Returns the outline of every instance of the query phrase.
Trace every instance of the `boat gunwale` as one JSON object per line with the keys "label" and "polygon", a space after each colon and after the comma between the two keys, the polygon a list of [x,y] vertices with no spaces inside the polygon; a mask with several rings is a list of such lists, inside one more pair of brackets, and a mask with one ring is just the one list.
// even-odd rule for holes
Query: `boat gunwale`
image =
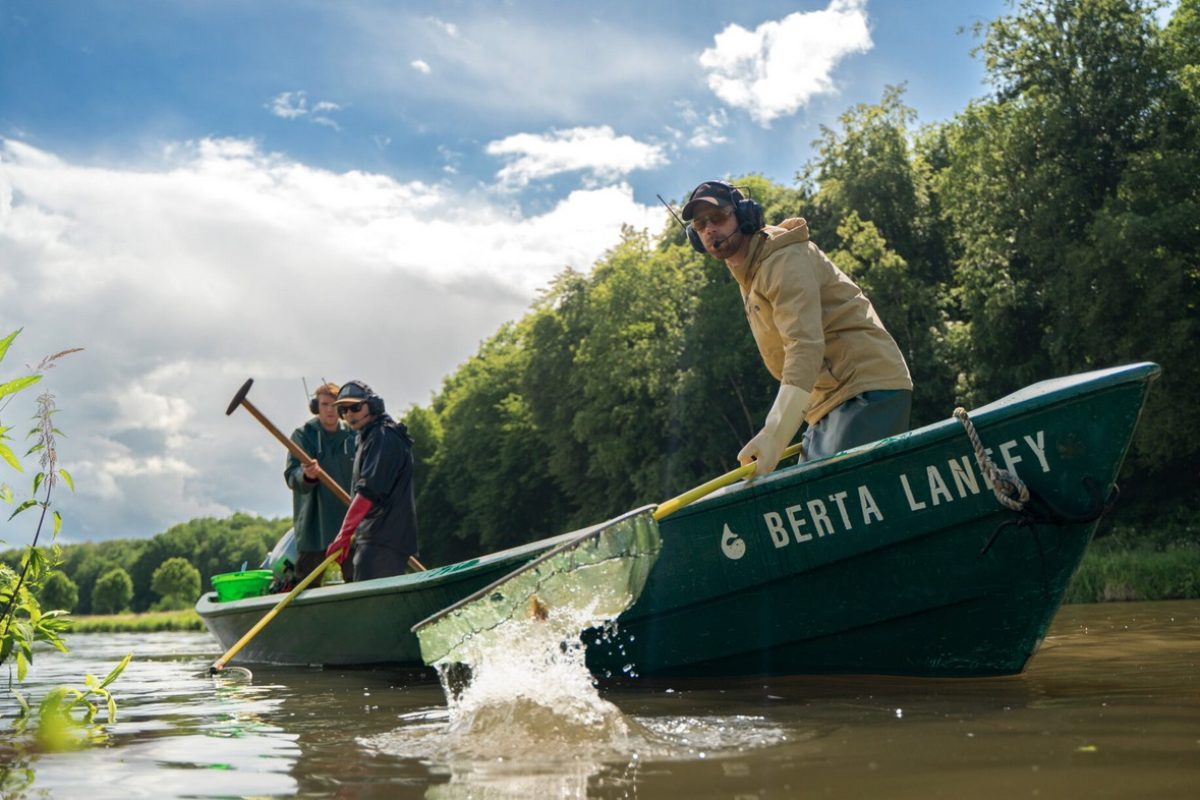
{"label": "boat gunwale", "polygon": [[[781,483],[806,482],[824,477],[828,474],[854,468],[865,460],[874,461],[938,445],[956,435],[962,435],[969,449],[970,445],[959,421],[952,416],[916,429],[852,448],[813,462],[795,464],[781,468],[764,477],[740,482],[713,493],[675,515],[680,519],[711,511],[715,507],[738,499],[745,490],[756,492],[778,491]],[[1053,407],[1110,391],[1128,384],[1149,384],[1161,374],[1161,367],[1152,361],[1132,364],[1052,379],[1031,384],[968,412],[976,429],[986,429],[1013,419],[1044,411]]]}

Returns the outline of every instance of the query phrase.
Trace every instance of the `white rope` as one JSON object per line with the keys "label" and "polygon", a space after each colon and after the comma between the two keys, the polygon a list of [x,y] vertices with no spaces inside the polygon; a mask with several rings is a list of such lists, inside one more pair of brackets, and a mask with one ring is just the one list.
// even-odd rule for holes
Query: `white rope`
{"label": "white rope", "polygon": [[954,416],[961,422],[973,446],[977,463],[991,485],[994,495],[999,503],[1014,511],[1021,511],[1029,498],[1029,492],[1023,481],[1012,471],[998,468],[988,455],[965,409],[959,406],[954,412]]}

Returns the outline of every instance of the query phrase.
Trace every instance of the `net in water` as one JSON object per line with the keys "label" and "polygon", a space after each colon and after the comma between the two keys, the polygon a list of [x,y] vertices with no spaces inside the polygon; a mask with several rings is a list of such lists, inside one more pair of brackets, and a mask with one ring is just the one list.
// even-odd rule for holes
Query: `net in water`
{"label": "net in water", "polygon": [[452,663],[478,665],[480,653],[493,646],[497,636],[506,638],[505,623],[524,623],[529,620],[555,627],[567,624],[575,633],[613,621],[638,598],[662,545],[652,507],[645,507],[592,527],[484,589],[415,626],[424,662],[432,667]]}

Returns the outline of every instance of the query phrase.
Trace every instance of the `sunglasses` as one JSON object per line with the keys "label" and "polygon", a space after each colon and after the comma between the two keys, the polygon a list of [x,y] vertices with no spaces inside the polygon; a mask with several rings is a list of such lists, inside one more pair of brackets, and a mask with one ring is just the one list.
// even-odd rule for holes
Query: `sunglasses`
{"label": "sunglasses", "polygon": [[364,407],[365,403],[363,402],[358,402],[358,403],[342,405],[338,406],[338,412],[339,416],[345,416],[346,413],[358,413]]}
{"label": "sunglasses", "polygon": [[694,230],[701,233],[708,225],[720,225],[726,222],[732,215],[732,209],[724,208],[720,208],[703,216],[698,216],[693,219],[691,224]]}

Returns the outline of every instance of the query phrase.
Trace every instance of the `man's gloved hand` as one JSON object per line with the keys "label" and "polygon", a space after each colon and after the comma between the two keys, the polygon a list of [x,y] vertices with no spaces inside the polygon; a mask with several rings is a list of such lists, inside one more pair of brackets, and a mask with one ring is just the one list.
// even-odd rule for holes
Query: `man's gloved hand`
{"label": "man's gloved hand", "polygon": [[811,393],[795,386],[782,384],[763,427],[738,454],[738,462],[744,466],[755,460],[757,465],[754,477],[759,477],[767,474],[775,469],[782,453],[800,428],[809,404]]}
{"label": "man's gloved hand", "polygon": [[348,555],[352,538],[359,524],[372,508],[374,503],[361,494],[356,494],[351,502],[343,521],[342,527],[336,537],[326,550],[326,557],[338,554],[337,563],[342,564]]}

